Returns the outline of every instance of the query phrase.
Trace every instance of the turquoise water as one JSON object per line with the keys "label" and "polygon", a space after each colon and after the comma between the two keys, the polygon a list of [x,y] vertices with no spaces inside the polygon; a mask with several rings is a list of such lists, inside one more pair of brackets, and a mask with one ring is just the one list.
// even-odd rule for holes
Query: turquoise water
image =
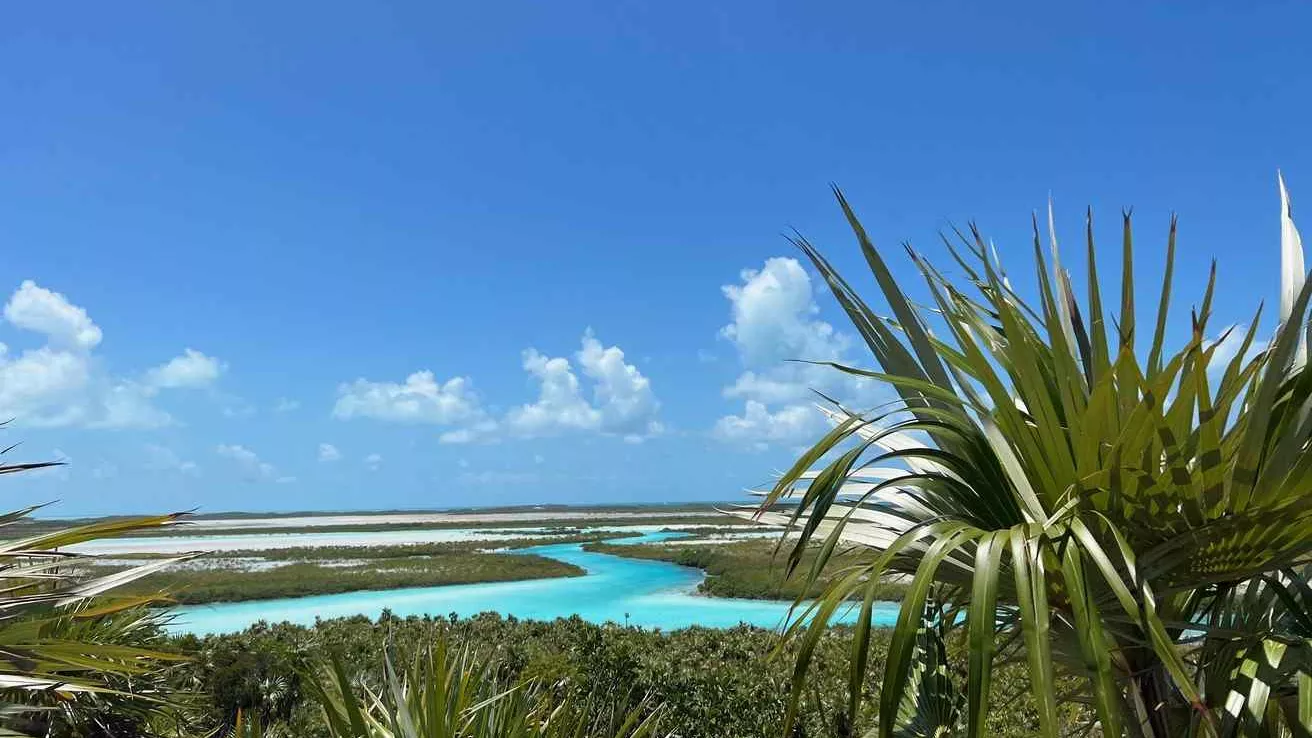
{"label": "turquoise water", "polygon": [[[631,559],[583,551],[580,544],[555,544],[521,550],[576,564],[588,573],[579,577],[391,590],[179,607],[171,630],[200,634],[238,631],[260,620],[311,625],[315,620],[364,614],[374,619],[386,608],[398,616],[421,615],[445,616],[452,613],[466,618],[489,610],[524,619],[548,620],[576,615],[594,623],[615,622],[653,628],[673,629],[695,625],[723,628],[745,623],[768,628],[778,628],[788,613],[788,602],[704,597],[694,594],[704,575],[700,570],[663,562]],[[875,623],[892,626],[897,614],[897,603],[880,603],[875,610]],[[622,540],[626,543],[657,542],[685,534],[660,532]],[[856,613],[846,612],[843,619],[851,619]]]}

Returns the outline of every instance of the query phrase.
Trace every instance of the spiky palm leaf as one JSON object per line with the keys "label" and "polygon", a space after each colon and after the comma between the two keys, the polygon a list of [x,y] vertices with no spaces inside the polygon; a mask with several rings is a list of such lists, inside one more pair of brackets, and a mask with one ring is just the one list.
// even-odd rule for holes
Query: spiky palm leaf
{"label": "spiky palm leaf", "polygon": [[453,651],[444,637],[416,656],[404,672],[398,670],[390,650],[386,655],[383,684],[375,688],[355,683],[336,657],[307,679],[311,694],[319,703],[332,738],[583,738],[587,736],[612,735],[616,738],[649,738],[655,735],[658,714],[643,704],[624,716],[619,725],[607,726],[590,708],[536,680],[508,682],[498,677],[497,664],[467,650]]}
{"label": "spiky palm leaf", "polygon": [[[932,587],[943,594],[969,644],[965,735],[983,736],[994,656],[1001,641],[1023,643],[1042,735],[1058,735],[1057,674],[1076,677],[1104,735],[1246,734],[1278,724],[1312,728],[1312,686],[1302,674],[1304,641],[1277,618],[1256,630],[1257,600],[1290,602],[1290,613],[1310,601],[1277,595],[1296,591],[1312,547],[1312,379],[1304,358],[1311,283],[1288,255],[1301,252],[1282,181],[1282,246],[1286,259],[1280,324],[1269,345],[1257,345],[1258,312],[1233,357],[1222,363],[1209,323],[1216,276],[1215,266],[1180,349],[1166,349],[1176,231],[1173,219],[1166,244],[1166,268],[1145,357],[1140,356],[1131,218],[1123,217],[1120,310],[1114,317],[1105,311],[1090,217],[1086,220],[1087,294],[1079,301],[1060,258],[1049,209],[1049,254],[1045,256],[1036,218],[1033,245],[1038,301],[1031,305],[1013,289],[995,253],[976,229],[945,241],[966,280],[957,285],[915,251],[909,254],[926,284],[930,308],[910,302],[841,193],[835,193],[893,316],[878,315],[810,243],[796,239],[865,340],[880,370],[834,365],[837,370],[888,383],[898,399],[870,411],[826,407],[836,427],[797,461],[749,515],[793,529],[792,567],[813,542],[822,541],[811,579],[843,545],[868,546],[882,553],[874,562],[847,570],[790,630],[803,639],[794,682],[794,704],[801,693],[811,653],[828,619],[853,596],[862,602],[854,641],[851,712],[865,677],[874,592],[886,572],[902,573],[909,583],[884,670],[879,734],[891,736],[900,702],[915,675],[919,620]],[[1299,694],[1299,710],[1268,709],[1268,694]]]}
{"label": "spiky palm leaf", "polygon": [[[114,597],[111,591],[189,556],[156,560],[102,577],[87,574],[85,564],[91,557],[67,550],[83,542],[174,525],[180,516],[172,515],[113,520],[23,535],[23,524],[40,505],[0,515],[0,538],[11,532],[11,537],[0,540],[0,716],[0,733],[23,734],[43,730],[54,716],[72,724],[105,712],[147,714],[169,700],[153,679],[163,665],[179,660],[148,645],[160,619],[143,608],[162,597]],[[43,468],[54,464],[0,464],[0,475]]]}
{"label": "spiky palm leaf", "polygon": [[947,623],[941,608],[932,599],[927,602],[920,624],[912,657],[912,668],[907,688],[902,695],[898,708],[897,722],[893,731],[894,738],[938,738],[955,735],[960,729],[964,710],[964,701],[960,692],[954,684],[949,669],[944,638]]}

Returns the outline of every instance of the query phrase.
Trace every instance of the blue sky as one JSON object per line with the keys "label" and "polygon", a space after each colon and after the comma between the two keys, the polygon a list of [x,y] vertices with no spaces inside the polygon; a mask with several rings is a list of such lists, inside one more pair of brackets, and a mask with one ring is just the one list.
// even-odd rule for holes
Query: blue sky
{"label": "blue sky", "polygon": [[[1061,236],[1078,240],[1085,205],[1094,207],[1104,245],[1112,250],[1120,207],[1135,206],[1141,245],[1161,244],[1169,212],[1181,214],[1181,294],[1196,294],[1213,255],[1223,267],[1216,324],[1240,323],[1278,290],[1276,167],[1284,168],[1295,198],[1312,196],[1312,149],[1308,145],[1311,7],[1299,3],[1011,4],[1007,9],[970,3],[559,2],[543,3],[195,3],[9,7],[0,35],[0,203],[1,413],[16,419],[4,433],[18,459],[68,458],[69,467],[9,482],[11,504],[60,499],[59,514],[178,509],[343,509],[563,502],[727,499],[765,479],[819,428],[804,391],[813,386],[860,399],[873,391],[780,362],[793,357],[865,359],[856,338],[780,234],[795,226],[852,271],[859,259],[826,187],[841,184],[882,246],[909,240],[937,258],[936,233],[948,223],[977,220],[1012,264],[1027,264],[1029,213],[1055,197]],[[1141,278],[1153,277],[1159,254],[1145,247]]]}

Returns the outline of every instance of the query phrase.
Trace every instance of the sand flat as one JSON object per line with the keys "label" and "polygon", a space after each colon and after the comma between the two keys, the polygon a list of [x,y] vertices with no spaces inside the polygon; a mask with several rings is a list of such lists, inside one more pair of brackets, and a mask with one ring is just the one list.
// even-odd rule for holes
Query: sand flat
{"label": "sand flat", "polygon": [[723,514],[713,511],[667,511],[653,510],[631,511],[582,511],[545,510],[539,511],[444,513],[437,512],[427,513],[338,514],[305,516],[254,518],[218,518],[190,520],[189,527],[205,529],[244,529],[345,526],[350,525],[494,524],[515,524],[563,521],[578,523],[600,520],[627,520],[640,521],[645,519],[679,517],[722,518]]}
{"label": "sand flat", "polygon": [[[358,547],[473,541],[504,542],[518,539],[550,536],[549,532],[542,528],[525,527],[513,531],[480,529],[417,529],[316,533],[307,532],[285,533],[262,533],[253,528],[250,533],[206,535],[203,531],[191,528],[194,534],[95,540],[69,547],[69,551],[98,555],[120,555],[132,553],[175,554],[200,551],[213,552],[335,546]],[[668,528],[679,529],[697,527],[692,524],[654,525],[612,525],[581,528],[581,532],[625,532],[649,533]]]}

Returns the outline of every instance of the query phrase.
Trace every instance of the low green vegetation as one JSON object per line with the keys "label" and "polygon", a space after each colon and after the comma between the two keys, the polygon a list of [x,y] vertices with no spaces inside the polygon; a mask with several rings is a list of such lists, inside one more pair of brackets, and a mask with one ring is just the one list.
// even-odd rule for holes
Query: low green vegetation
{"label": "low green vegetation", "polygon": [[180,604],[197,604],[333,594],[347,592],[576,576],[585,573],[579,567],[549,558],[534,555],[460,552],[425,557],[380,559],[339,564],[332,562],[295,562],[257,569],[234,567],[166,570],[142,579],[122,589],[125,594],[147,594],[165,591]]}
{"label": "low green vegetation", "polygon": [[[327,658],[306,680],[312,699],[320,706],[330,738],[579,738],[586,735],[601,738],[643,738],[653,735],[662,716],[643,702],[622,713],[602,709],[592,700],[569,689],[568,683],[529,675],[505,675],[501,664],[476,648],[453,646],[443,634],[430,643],[419,646],[407,669],[389,653],[384,659],[385,669],[381,685],[358,687],[358,677],[345,670],[339,658]],[[247,723],[239,719],[239,731]]]}
{"label": "low green vegetation", "polygon": [[739,524],[733,525],[709,525],[668,527],[662,530],[666,532],[676,532],[685,534],[691,538],[704,539],[713,539],[725,536],[737,536],[749,531],[754,527],[747,521],[739,519]]}
{"label": "low green vegetation", "polygon": [[[632,558],[663,561],[701,569],[708,575],[698,589],[703,594],[720,597],[787,600],[820,595],[840,569],[860,562],[861,554],[851,552],[828,563],[817,581],[807,590],[805,572],[817,554],[813,551],[805,555],[800,572],[787,576],[785,558],[776,555],[773,540],[743,540],[693,544],[618,544],[610,541],[639,535],[631,532],[593,532],[497,541],[466,541],[369,547],[335,546],[231,551],[207,560],[209,565],[162,571],[135,582],[123,591],[132,595],[166,591],[180,604],[202,604],[390,589],[575,576],[584,574],[577,566],[534,554],[497,552],[551,544],[583,543],[586,550]],[[879,589],[879,600],[900,600],[904,588],[896,582],[887,582]],[[706,535],[722,532],[720,528],[707,528]]]}
{"label": "low green vegetation", "polygon": [[[172,647],[193,658],[175,672],[177,683],[198,693],[192,735],[233,725],[239,712],[289,737],[328,738],[317,697],[323,660],[336,656],[357,685],[377,693],[385,683],[383,655],[388,652],[400,671],[434,642],[480,654],[481,663],[495,664],[496,678],[507,684],[530,678],[575,705],[584,705],[603,725],[580,736],[614,736],[613,726],[635,710],[658,713],[657,734],[696,738],[780,738],[797,643],[783,643],[778,633],[746,626],[725,630],[690,628],[668,633],[614,625],[593,625],[576,618],[551,622],[520,621],[488,613],[468,620],[384,616],[376,622],[363,617],[326,620],[313,627],[257,624],[244,632],[220,636],[174,638]],[[872,677],[863,684],[863,708],[854,724],[845,717],[851,631],[835,627],[818,641],[795,736],[842,737],[861,735],[872,726],[877,680]],[[989,735],[1008,738],[1034,735],[1038,717],[1028,697],[1022,666],[999,666],[995,671],[994,705],[988,717]],[[882,666],[887,638],[877,632],[871,660]],[[951,647],[952,669],[964,669],[964,648]],[[1083,712],[1067,705],[1062,720],[1076,726]]]}
{"label": "low green vegetation", "polygon": [[[721,543],[705,543],[680,545],[660,544],[614,544],[603,542],[585,544],[585,550],[626,557],[663,561],[702,569],[708,575],[699,587],[700,592],[711,596],[762,599],[792,599],[816,597],[824,592],[838,572],[848,566],[867,563],[870,555],[853,553],[835,557],[824,567],[821,575],[809,589],[806,585],[806,575],[817,554],[814,550],[806,554],[798,571],[791,576],[787,574],[787,557],[775,554],[776,542],[769,540],[746,540]],[[898,582],[884,582],[879,588],[877,600],[900,600],[904,589]]]}
{"label": "low green vegetation", "polygon": [[[351,546],[300,547],[260,550],[236,550],[195,562],[189,568],[174,568],[149,575],[122,589],[123,593],[144,595],[165,592],[179,604],[203,604],[407,588],[579,576],[585,571],[574,565],[534,554],[502,553],[496,549],[514,550],[549,544],[576,543],[621,538],[637,534],[622,532],[596,532],[496,541],[466,541],[369,547]],[[120,567],[93,567],[105,574]],[[154,558],[159,555],[151,554],[139,557]]]}

